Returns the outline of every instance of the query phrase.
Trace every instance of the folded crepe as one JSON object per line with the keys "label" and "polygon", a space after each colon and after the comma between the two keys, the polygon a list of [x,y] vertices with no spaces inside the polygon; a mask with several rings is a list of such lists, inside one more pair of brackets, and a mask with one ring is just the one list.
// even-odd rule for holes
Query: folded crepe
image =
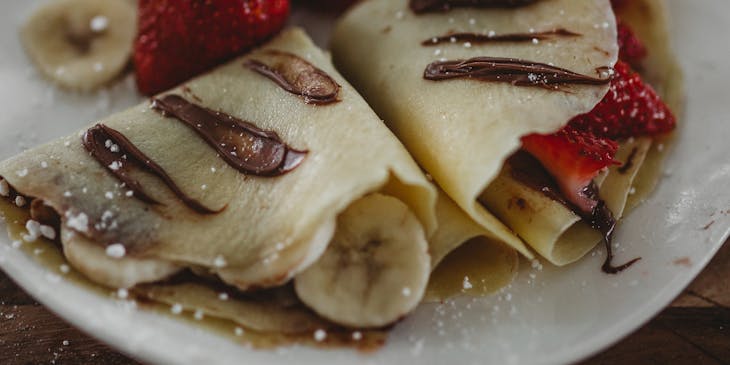
{"label": "folded crepe", "polygon": [[[30,210],[25,239],[31,241],[43,236],[58,241],[71,265],[94,282],[113,288],[131,288],[134,295],[236,323],[253,332],[293,335],[344,325],[352,327],[380,327],[390,324],[412,310],[424,296],[434,253],[436,262],[480,231],[436,231],[437,191],[396,138],[348,83],[334,69],[328,57],[299,29],[289,29],[258,50],[135,107],[102,120],[88,128],[0,163],[0,194],[5,198],[0,211],[22,208]],[[517,266],[515,250],[498,243],[483,242],[471,250],[498,253],[492,264],[479,272],[491,291],[510,282]],[[457,208],[438,215],[444,229],[472,224]],[[243,293],[264,288],[288,293],[284,302],[280,296],[262,298]]]}
{"label": "folded crepe", "polygon": [[[371,0],[358,5],[339,22],[334,33],[332,47],[335,64],[358,89],[419,162],[450,197],[494,239],[507,243],[529,258],[534,257],[523,241],[552,263],[562,265],[577,261],[607,235],[599,231],[561,197],[550,176],[540,176],[541,164],[525,153],[518,153],[523,135],[555,133],[574,117],[591,111],[607,93],[613,68],[618,58],[616,19],[609,1],[538,0],[526,1],[463,1]],[[615,158],[620,164],[605,171],[594,181],[600,197],[616,219],[621,218],[632,184],[653,144],[650,138],[637,138],[623,142]],[[662,27],[661,21],[657,21],[646,27]]]}
{"label": "folded crepe", "polygon": [[[245,338],[258,347],[269,347],[293,342],[320,345],[322,343],[313,340],[312,333],[322,329],[327,331],[327,345],[354,345],[363,350],[381,346],[388,332],[381,329],[370,329],[351,332],[330,321],[324,320],[306,307],[297,296],[293,286],[289,285],[251,294],[239,292],[206,276],[194,276],[187,273],[161,283],[140,285],[132,289],[137,296],[170,306],[179,305],[183,310],[203,316],[227,320],[246,329]],[[490,294],[511,283],[518,271],[518,253],[507,245],[489,239],[485,231],[470,219],[443,192],[439,192],[436,208],[439,227],[430,238],[429,245],[432,272],[422,302],[437,302],[457,296],[482,296]],[[338,301],[337,305],[347,310],[363,310],[354,306]],[[323,279],[316,284],[329,291],[329,281]],[[357,286],[358,277],[349,279],[353,286]],[[397,297],[404,294],[398,291]]]}
{"label": "folded crepe", "polygon": [[427,302],[436,302],[459,296],[467,296],[478,297],[490,294],[508,285],[517,274],[519,259],[517,251],[504,243],[494,239],[490,233],[471,219],[444,192],[440,190],[436,208],[438,228],[430,240],[431,266],[432,270],[424,299]]}
{"label": "folded crepe", "polygon": [[[381,285],[411,285],[410,311],[422,297],[430,269],[427,239],[436,228],[434,209],[436,193],[412,158],[361,98],[333,68],[326,54],[316,48],[303,32],[293,28],[260,49],[140,105],[102,120],[93,126],[0,163],[6,197],[26,201],[34,219],[29,225],[29,239],[37,238],[38,226],[57,228],[64,253],[72,265],[91,280],[107,286],[125,288],[144,283],[160,281],[187,268],[209,273],[241,291],[282,285],[311,266],[324,254],[337,232],[358,229],[357,225],[373,222],[361,236],[377,244],[382,234],[401,234],[392,227],[407,223],[411,229],[403,234],[410,273],[401,278],[381,272],[393,282]],[[341,227],[337,217],[357,203],[366,206]],[[380,210],[396,212],[400,215],[383,214]]]}

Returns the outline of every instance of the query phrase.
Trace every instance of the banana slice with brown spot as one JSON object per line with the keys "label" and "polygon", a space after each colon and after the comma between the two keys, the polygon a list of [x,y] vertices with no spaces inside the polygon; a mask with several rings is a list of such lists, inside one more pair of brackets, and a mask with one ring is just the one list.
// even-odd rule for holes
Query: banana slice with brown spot
{"label": "banana slice with brown spot", "polygon": [[381,327],[393,323],[415,308],[423,296],[430,272],[430,260],[427,240],[421,223],[406,205],[396,198],[379,194],[371,194],[353,203],[338,218],[336,232],[328,248],[320,259],[295,278],[295,288],[298,295],[305,304],[325,318],[342,325],[361,328]]}
{"label": "banana slice with brown spot", "polygon": [[91,91],[107,84],[119,76],[129,63],[136,33],[136,8],[126,0],[58,0],[47,3],[34,12],[21,29],[21,40],[28,54],[43,75],[64,88],[82,91]]}

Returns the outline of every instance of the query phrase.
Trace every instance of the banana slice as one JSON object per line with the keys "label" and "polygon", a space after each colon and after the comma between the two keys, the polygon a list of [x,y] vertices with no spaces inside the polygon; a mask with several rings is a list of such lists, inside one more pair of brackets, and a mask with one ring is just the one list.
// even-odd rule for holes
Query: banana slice
{"label": "banana slice", "polygon": [[321,316],[339,324],[359,328],[380,327],[393,323],[415,308],[423,296],[430,272],[430,260],[427,241],[421,223],[405,204],[395,198],[379,194],[372,194],[353,203],[337,218],[337,230],[328,248],[320,259],[295,278],[295,290],[302,301]]}
{"label": "banana slice", "polygon": [[65,88],[82,91],[91,91],[109,83],[122,73],[129,62],[136,32],[136,9],[130,2],[119,0],[58,0],[52,1],[38,9],[28,20],[21,29],[21,40],[27,52],[43,75]]}
{"label": "banana slice", "polygon": [[172,263],[160,260],[125,257],[112,257],[102,248],[87,240],[87,239],[62,225],[61,230],[64,254],[71,265],[92,281],[111,288],[129,288],[141,283],[147,283],[159,281],[173,275],[183,268]]}

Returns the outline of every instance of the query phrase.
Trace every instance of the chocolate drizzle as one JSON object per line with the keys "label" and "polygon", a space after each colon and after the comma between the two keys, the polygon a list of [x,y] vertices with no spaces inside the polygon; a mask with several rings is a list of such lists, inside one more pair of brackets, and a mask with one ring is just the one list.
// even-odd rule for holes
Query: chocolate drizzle
{"label": "chocolate drizzle", "polygon": [[258,60],[253,59],[245,61],[244,66],[272,80],[283,89],[293,94],[303,97],[304,101],[309,104],[324,105],[339,102],[338,95],[341,86],[325,72],[303,59],[293,54],[285,52],[271,50],[266,52],[268,56],[268,64]]}
{"label": "chocolate drizzle", "polygon": [[616,266],[612,264],[614,256],[611,245],[616,224],[616,220],[613,214],[606,204],[599,196],[599,190],[595,183],[591,183],[585,189],[586,196],[598,202],[592,212],[585,212],[565,199],[554,179],[538,160],[525,151],[519,151],[510,157],[506,163],[510,165],[512,177],[529,188],[542,193],[549,198],[562,204],[579,216],[594,229],[602,234],[607,253],[607,256],[602,266],[604,272],[610,274],[616,274],[628,268],[642,258],[635,258],[624,264]]}
{"label": "chocolate drizzle", "polygon": [[410,0],[410,7],[413,12],[417,14],[432,12],[445,12],[457,7],[488,8],[513,8],[525,6],[532,4],[539,0]]}
{"label": "chocolate drizzle", "polygon": [[140,182],[129,175],[133,166],[156,176],[164,182],[168,187],[185,205],[201,214],[217,214],[226,208],[215,210],[206,207],[198,201],[190,197],[180,189],[164,169],[147,156],[120,132],[102,124],[98,124],[84,132],[82,140],[83,146],[103,167],[132,191],[135,198],[147,203],[159,205],[159,201],[146,194]]}
{"label": "chocolate drizzle", "polygon": [[499,43],[507,43],[532,42],[535,40],[545,40],[560,37],[578,37],[582,35],[578,34],[563,28],[558,28],[552,30],[539,32],[523,33],[494,34],[472,33],[464,32],[450,33],[440,36],[433,37],[429,39],[422,41],[422,46],[433,46],[445,43],[468,42],[474,44]]}
{"label": "chocolate drizzle", "polygon": [[608,74],[606,78],[597,78],[576,73],[569,70],[542,63],[510,58],[488,57],[484,56],[463,60],[441,61],[431,63],[426,68],[423,76],[425,80],[438,81],[463,78],[489,82],[505,82],[516,86],[539,87],[551,90],[560,90],[560,86],[569,84],[600,85],[608,84],[612,80],[613,69],[606,67],[595,70],[600,74]]}
{"label": "chocolate drizzle", "polygon": [[236,118],[227,114],[199,106],[190,102],[178,95],[170,94],[153,100],[152,105],[154,109],[166,116],[172,117],[184,123],[194,131],[203,139],[232,167],[242,173],[247,174],[270,177],[283,175],[295,169],[302,163],[308,152],[293,149],[283,142],[276,133],[263,130],[248,122]]}
{"label": "chocolate drizzle", "polygon": [[637,257],[623,264],[616,266],[612,263],[614,256],[613,251],[611,247],[616,221],[612,213],[603,200],[601,200],[588,218],[584,217],[584,219],[591,224],[591,227],[602,233],[607,253],[607,256],[602,266],[603,273],[612,274],[617,274],[632,266],[635,263],[641,259],[641,257]]}
{"label": "chocolate drizzle", "polygon": [[41,199],[32,199],[30,206],[30,215],[32,219],[40,223],[54,228],[56,232],[60,232],[59,229],[61,223],[61,219],[57,211],[48,205]]}
{"label": "chocolate drizzle", "polygon": [[624,174],[630,170],[633,166],[634,164],[634,160],[638,152],[638,148],[634,147],[632,150],[625,163],[620,167],[616,170],[621,174]]}
{"label": "chocolate drizzle", "polygon": [[562,194],[555,180],[536,158],[535,158],[526,151],[520,150],[508,158],[506,164],[510,166],[510,172],[512,177],[516,180],[534,190],[540,192],[549,198],[566,206],[570,207],[568,202]]}
{"label": "chocolate drizzle", "polygon": [[640,257],[631,260],[623,264],[616,266],[612,263],[614,256],[611,244],[612,244],[613,236],[616,224],[616,220],[612,212],[607,206],[605,202],[599,196],[599,190],[596,184],[592,182],[586,188],[587,197],[588,196],[598,203],[591,212],[583,212],[576,208],[572,208],[574,212],[579,215],[594,229],[602,233],[607,255],[602,266],[603,273],[612,274],[617,274],[628,268],[641,259]]}

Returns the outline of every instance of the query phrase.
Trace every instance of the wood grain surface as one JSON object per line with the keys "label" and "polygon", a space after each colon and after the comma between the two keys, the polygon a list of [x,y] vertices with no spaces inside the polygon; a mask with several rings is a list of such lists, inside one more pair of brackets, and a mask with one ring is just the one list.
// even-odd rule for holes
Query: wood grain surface
{"label": "wood grain surface", "polygon": [[[582,363],[587,365],[608,364],[729,364],[730,358],[730,244],[726,244],[712,262],[681,296],[649,323],[613,347]],[[139,364],[133,360],[118,353],[82,333],[55,316],[26,294],[0,271],[0,365],[31,364]]]}

